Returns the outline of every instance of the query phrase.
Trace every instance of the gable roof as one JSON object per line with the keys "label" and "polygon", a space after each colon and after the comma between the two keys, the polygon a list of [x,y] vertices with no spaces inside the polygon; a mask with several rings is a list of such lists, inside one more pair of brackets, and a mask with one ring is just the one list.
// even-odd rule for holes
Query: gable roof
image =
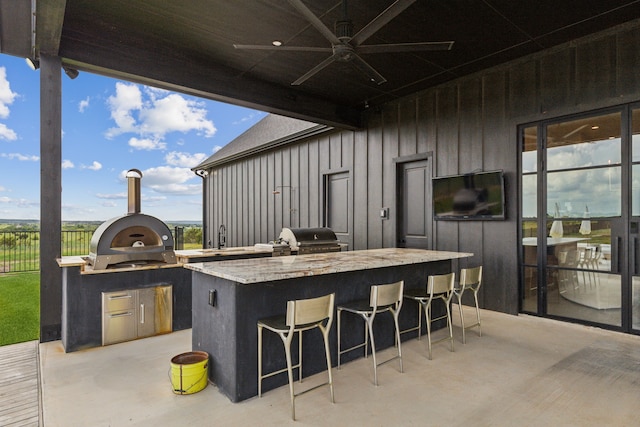
{"label": "gable roof", "polygon": [[333,127],[273,114],[269,114],[249,129],[192,169],[195,171],[207,169],[234,161],[240,158],[288,144],[305,138],[323,133],[334,129]]}

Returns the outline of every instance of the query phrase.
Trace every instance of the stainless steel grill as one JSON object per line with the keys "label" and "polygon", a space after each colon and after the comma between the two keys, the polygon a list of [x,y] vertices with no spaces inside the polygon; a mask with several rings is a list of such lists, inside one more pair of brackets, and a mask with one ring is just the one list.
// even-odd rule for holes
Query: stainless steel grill
{"label": "stainless steel grill", "polygon": [[127,173],[128,185],[128,214],[124,216],[113,218],[100,225],[93,234],[90,244],[90,251],[88,259],[94,270],[101,270],[109,267],[136,266],[154,263],[160,263],[173,264],[177,263],[174,250],[174,239],[166,224],[154,217],[140,213],[140,181],[142,174],[138,169],[132,169]]}
{"label": "stainless steel grill", "polygon": [[342,250],[334,232],[329,228],[283,228],[279,237],[280,241],[289,245],[292,251],[297,251],[298,254],[320,253],[329,252],[337,252]]}

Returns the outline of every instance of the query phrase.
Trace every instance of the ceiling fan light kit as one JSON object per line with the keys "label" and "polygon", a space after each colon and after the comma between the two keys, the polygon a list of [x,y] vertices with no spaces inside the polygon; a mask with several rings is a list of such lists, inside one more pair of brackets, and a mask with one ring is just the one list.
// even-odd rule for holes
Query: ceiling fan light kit
{"label": "ceiling fan light kit", "polygon": [[298,46],[289,46],[277,45],[274,41],[273,45],[248,45],[234,44],[234,48],[249,50],[263,50],[312,51],[330,52],[331,55],[290,84],[294,86],[300,85],[334,62],[348,62],[365,75],[369,81],[378,85],[385,83],[387,79],[378,72],[359,55],[364,54],[425,51],[447,51],[452,49],[454,41],[382,44],[370,45],[362,45],[365,41],[417,0],[396,0],[358,32],[353,35],[353,24],[347,13],[347,0],[343,0],[342,5],[343,18],[335,23],[334,31],[330,30],[301,0],[288,0],[291,5],[317,30],[330,42],[332,48],[325,48]]}

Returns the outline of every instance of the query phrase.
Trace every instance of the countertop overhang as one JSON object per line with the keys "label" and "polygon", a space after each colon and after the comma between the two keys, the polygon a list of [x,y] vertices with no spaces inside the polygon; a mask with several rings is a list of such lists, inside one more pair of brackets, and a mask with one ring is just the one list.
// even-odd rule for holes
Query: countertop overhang
{"label": "countertop overhang", "polygon": [[246,259],[215,262],[199,262],[182,265],[187,269],[236,282],[242,284],[249,284],[336,273],[439,261],[471,257],[473,253],[468,253],[402,248],[383,248],[377,249],[285,256],[268,258]]}
{"label": "countertop overhang", "polygon": [[94,270],[87,260],[87,256],[66,256],[56,259],[60,268],[71,267],[80,267],[82,274],[99,274],[149,269],[170,268],[181,267],[185,264],[201,258],[211,258],[240,257],[258,254],[267,254],[273,251],[269,249],[262,249],[251,246],[245,247],[233,247],[217,249],[213,248],[205,249],[175,250],[175,254],[178,262],[174,264],[168,264],[156,262],[151,262],[146,265],[131,267],[110,268],[102,270]]}

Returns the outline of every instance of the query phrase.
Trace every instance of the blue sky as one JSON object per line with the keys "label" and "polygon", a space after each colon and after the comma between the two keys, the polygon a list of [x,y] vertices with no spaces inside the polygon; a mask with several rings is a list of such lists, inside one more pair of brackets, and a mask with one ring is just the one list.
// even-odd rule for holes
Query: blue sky
{"label": "blue sky", "polygon": [[[133,167],[142,171],[142,212],[166,221],[200,221],[202,216],[202,182],[190,169],[235,138],[264,117],[267,113],[82,72],[74,81],[62,73],[62,217],[63,221],[84,220],[107,220],[127,213],[127,186],[124,174]],[[0,219],[40,219],[39,71],[30,70],[22,58],[0,55]]]}

